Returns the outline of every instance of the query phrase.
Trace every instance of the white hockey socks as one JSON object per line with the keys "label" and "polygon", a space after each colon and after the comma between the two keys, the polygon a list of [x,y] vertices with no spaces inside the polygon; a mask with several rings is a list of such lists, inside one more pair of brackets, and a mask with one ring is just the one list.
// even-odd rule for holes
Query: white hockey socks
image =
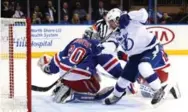
{"label": "white hockey socks", "polygon": [[120,77],[117,82],[114,89],[113,94],[118,97],[121,97],[125,91],[125,90],[128,86],[128,84],[129,86],[131,82],[121,77]]}
{"label": "white hockey socks", "polygon": [[153,90],[159,90],[161,87],[161,83],[158,77],[158,76],[154,71],[150,63],[146,62],[142,62],[138,65],[138,69],[140,73],[145,79],[151,87]]}

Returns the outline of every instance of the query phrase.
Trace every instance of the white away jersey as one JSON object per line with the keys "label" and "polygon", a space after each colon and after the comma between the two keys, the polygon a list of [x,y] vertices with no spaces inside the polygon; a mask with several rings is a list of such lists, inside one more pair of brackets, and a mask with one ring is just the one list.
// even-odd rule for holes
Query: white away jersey
{"label": "white away jersey", "polygon": [[[154,34],[150,33],[142,23],[137,19],[139,18],[133,19],[131,14],[130,16],[128,12],[129,17],[128,15],[129,19],[124,18],[121,20],[124,20],[120,22],[121,25],[121,23],[125,24],[124,27],[125,28],[121,28],[120,33],[120,37],[118,39],[119,42],[126,53],[130,56],[142,53],[143,52],[154,47],[155,45],[159,43],[159,41],[155,38]],[[136,12],[138,13],[136,14],[141,13],[146,14],[145,13],[145,12],[143,13],[143,9]],[[140,14],[140,15],[144,16],[141,14]],[[132,14],[131,11],[130,13]],[[124,15],[126,18],[125,14]],[[145,19],[147,19],[146,17]],[[143,19],[142,20],[143,22]],[[124,22],[125,21],[127,22]]]}

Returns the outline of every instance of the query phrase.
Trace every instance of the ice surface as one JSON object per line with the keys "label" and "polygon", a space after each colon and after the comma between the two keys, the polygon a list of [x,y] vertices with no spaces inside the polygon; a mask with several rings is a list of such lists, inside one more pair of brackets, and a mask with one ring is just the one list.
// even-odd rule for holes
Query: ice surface
{"label": "ice surface", "polygon": [[[51,95],[51,91],[45,92],[32,92],[32,106],[33,112],[176,112],[178,111],[187,112],[188,106],[187,108],[188,94],[188,86],[187,88],[188,82],[187,66],[188,60],[188,56],[170,56],[170,59],[172,66],[170,70],[171,79],[177,81],[179,85],[181,92],[182,96],[181,98],[177,100],[173,99],[171,95],[170,95],[165,99],[163,103],[156,107],[154,107],[150,105],[150,100],[152,99],[147,99],[143,98],[139,95],[128,95],[126,96],[115,105],[112,105],[108,106],[104,105],[100,102],[75,103],[63,104],[59,104],[52,102],[50,95]],[[36,63],[37,61],[38,60],[34,59],[32,61],[32,82],[34,85],[43,86],[48,86],[54,82],[58,77],[58,75],[50,76],[45,74],[38,68]],[[102,87],[112,85],[116,82],[112,79],[104,77],[102,77],[102,83],[101,81]],[[21,73],[21,71],[19,70],[15,72]],[[19,61],[21,60],[17,60],[15,61]]]}
{"label": "ice surface", "polygon": [[[109,106],[104,105],[100,102],[81,103],[63,104],[57,104],[51,101],[51,100],[50,96],[51,92],[45,93],[41,93],[33,92],[33,111],[38,112],[44,111],[47,112],[99,112],[168,112],[187,111],[187,106],[186,104],[188,100],[188,88],[187,86],[188,82],[187,65],[188,61],[188,57],[184,56],[171,56],[170,59],[172,66],[170,70],[170,74],[173,80],[174,79],[178,82],[182,94],[182,98],[175,100],[169,95],[167,99],[160,105],[158,107],[154,107],[150,105],[150,99],[145,99],[138,95],[136,96],[126,96],[119,102],[115,105]],[[33,72],[33,84],[40,85],[49,85],[58,77],[52,76],[47,76],[40,72],[40,69],[35,67],[34,64],[36,63],[34,59],[33,61],[33,68],[35,68]],[[113,85],[115,82],[114,80],[104,77],[102,77],[102,85],[105,86]],[[42,79],[42,81],[39,80]]]}

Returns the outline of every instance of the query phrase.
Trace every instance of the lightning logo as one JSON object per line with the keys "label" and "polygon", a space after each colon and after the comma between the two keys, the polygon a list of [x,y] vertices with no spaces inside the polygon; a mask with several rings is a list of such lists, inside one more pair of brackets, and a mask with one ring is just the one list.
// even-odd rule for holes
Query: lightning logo
{"label": "lightning logo", "polygon": [[156,50],[152,52],[153,56],[152,60],[156,57],[158,52],[159,52],[159,47],[157,45],[156,48],[155,46]]}

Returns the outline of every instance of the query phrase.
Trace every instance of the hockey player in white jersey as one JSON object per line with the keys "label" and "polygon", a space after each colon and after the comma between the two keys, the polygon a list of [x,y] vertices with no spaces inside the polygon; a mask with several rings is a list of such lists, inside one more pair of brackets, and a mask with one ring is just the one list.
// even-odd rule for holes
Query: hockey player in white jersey
{"label": "hockey player in white jersey", "polygon": [[[100,41],[104,47],[105,49],[103,50],[101,55],[99,55],[96,61],[98,61],[99,65],[100,65],[110,74],[114,77],[118,79],[122,71],[122,69],[119,62],[117,60],[112,54],[115,54],[118,47],[118,44],[115,37],[119,32],[119,27],[115,26],[112,27],[108,25],[107,19],[110,20],[110,19],[119,18],[121,11],[121,10],[117,8],[114,8],[110,10],[103,19],[98,20],[93,26],[86,29],[85,34],[88,38],[92,39],[96,39]],[[127,91],[133,93],[131,94],[136,94],[135,89],[133,84],[130,84],[127,90]],[[108,68],[104,67],[108,65],[110,65],[111,66],[107,67],[111,69],[106,69]],[[116,62],[116,66],[115,64],[109,64],[113,62]],[[113,16],[111,16],[111,13],[113,13]]]}
{"label": "hockey player in white jersey", "polygon": [[113,32],[113,29],[109,29],[108,25],[107,25],[105,20],[103,19],[102,19],[98,21],[92,26],[94,27],[91,27],[87,29],[86,28],[85,34],[87,38],[92,39],[96,39],[100,41],[100,42],[103,43],[104,48],[105,46],[105,51],[104,49],[100,55],[99,54],[96,60],[100,66],[104,68],[104,70],[105,70],[113,76],[113,77],[118,78],[120,75],[116,73],[121,73],[122,69],[122,68],[117,58],[112,55],[112,54],[114,51],[107,49],[109,45],[114,47],[115,50],[117,47],[117,43],[115,43],[111,41],[110,40],[110,36],[112,33],[110,32]]}
{"label": "hockey player in white jersey", "polygon": [[[110,40],[110,37],[112,33],[113,32],[117,29],[110,29],[107,24],[105,18],[105,16],[103,19],[99,20],[91,27],[87,28],[84,35],[88,35],[84,37],[86,37],[90,39],[94,39],[98,40],[102,43],[105,48],[100,55],[99,54],[96,60],[100,66],[104,68],[104,70],[105,70],[113,76],[113,77],[118,78],[120,75],[116,73],[121,73],[122,69],[122,68],[117,58],[112,55],[112,53],[115,51],[107,49],[109,45],[115,49],[117,48],[117,44]],[[115,10],[119,11],[120,13],[120,10],[116,8]]]}
{"label": "hockey player in white jersey", "polygon": [[[163,57],[165,60],[165,64],[166,62],[165,66],[162,60],[160,63],[159,65],[158,63],[158,66],[154,68],[155,72],[157,72],[157,74],[163,86],[164,85],[165,85],[169,78],[168,77],[169,73],[167,69],[171,66],[170,65],[168,61],[168,57],[166,53],[164,51]],[[154,92],[152,89],[146,82],[142,77],[140,74],[139,77],[138,76],[137,81],[140,85],[140,91],[143,97],[150,98],[153,96]],[[118,26],[115,21],[120,17],[120,13],[118,16],[118,12],[111,10],[113,11],[109,11],[109,13],[107,15],[106,19],[108,22],[109,27],[113,29],[117,28]],[[117,53],[117,55],[119,59],[127,62],[128,61],[128,57],[126,53],[120,50],[118,50]],[[180,96],[180,94],[178,90],[178,86],[176,83],[176,86],[171,88],[170,91],[170,92],[176,100],[179,96],[178,95],[178,92]],[[118,29],[114,34],[113,32],[113,37],[115,37],[118,33]],[[136,15],[135,20],[141,16],[142,18],[142,15],[140,14],[138,15]],[[131,12],[134,16],[135,11]],[[133,90],[135,91],[139,91],[134,88]],[[144,12],[142,13],[147,13],[142,10],[139,10]],[[144,19],[148,17],[146,16],[145,16]],[[144,21],[140,21],[141,23]],[[166,90],[168,91],[167,88]]]}
{"label": "hockey player in white jersey", "polygon": [[110,26],[117,25],[119,25],[120,29],[120,33],[117,37],[117,39],[119,43],[122,47],[124,51],[128,54],[129,59],[122,73],[115,86],[113,93],[109,97],[105,99],[104,103],[107,104],[113,104],[119,101],[124,94],[125,89],[130,83],[135,82],[139,74],[143,77],[154,91],[155,91],[151,104],[155,104],[159,102],[163,97],[165,95],[164,88],[167,86],[163,87],[162,88],[157,72],[154,71],[154,68],[160,67],[168,65],[164,57],[165,55],[163,48],[153,34],[149,32],[143,24],[147,21],[148,15],[145,9],[141,9],[138,11],[134,11],[128,12],[130,13],[124,12],[120,17],[118,21],[118,19],[114,21],[109,21],[109,23],[113,25]]}

